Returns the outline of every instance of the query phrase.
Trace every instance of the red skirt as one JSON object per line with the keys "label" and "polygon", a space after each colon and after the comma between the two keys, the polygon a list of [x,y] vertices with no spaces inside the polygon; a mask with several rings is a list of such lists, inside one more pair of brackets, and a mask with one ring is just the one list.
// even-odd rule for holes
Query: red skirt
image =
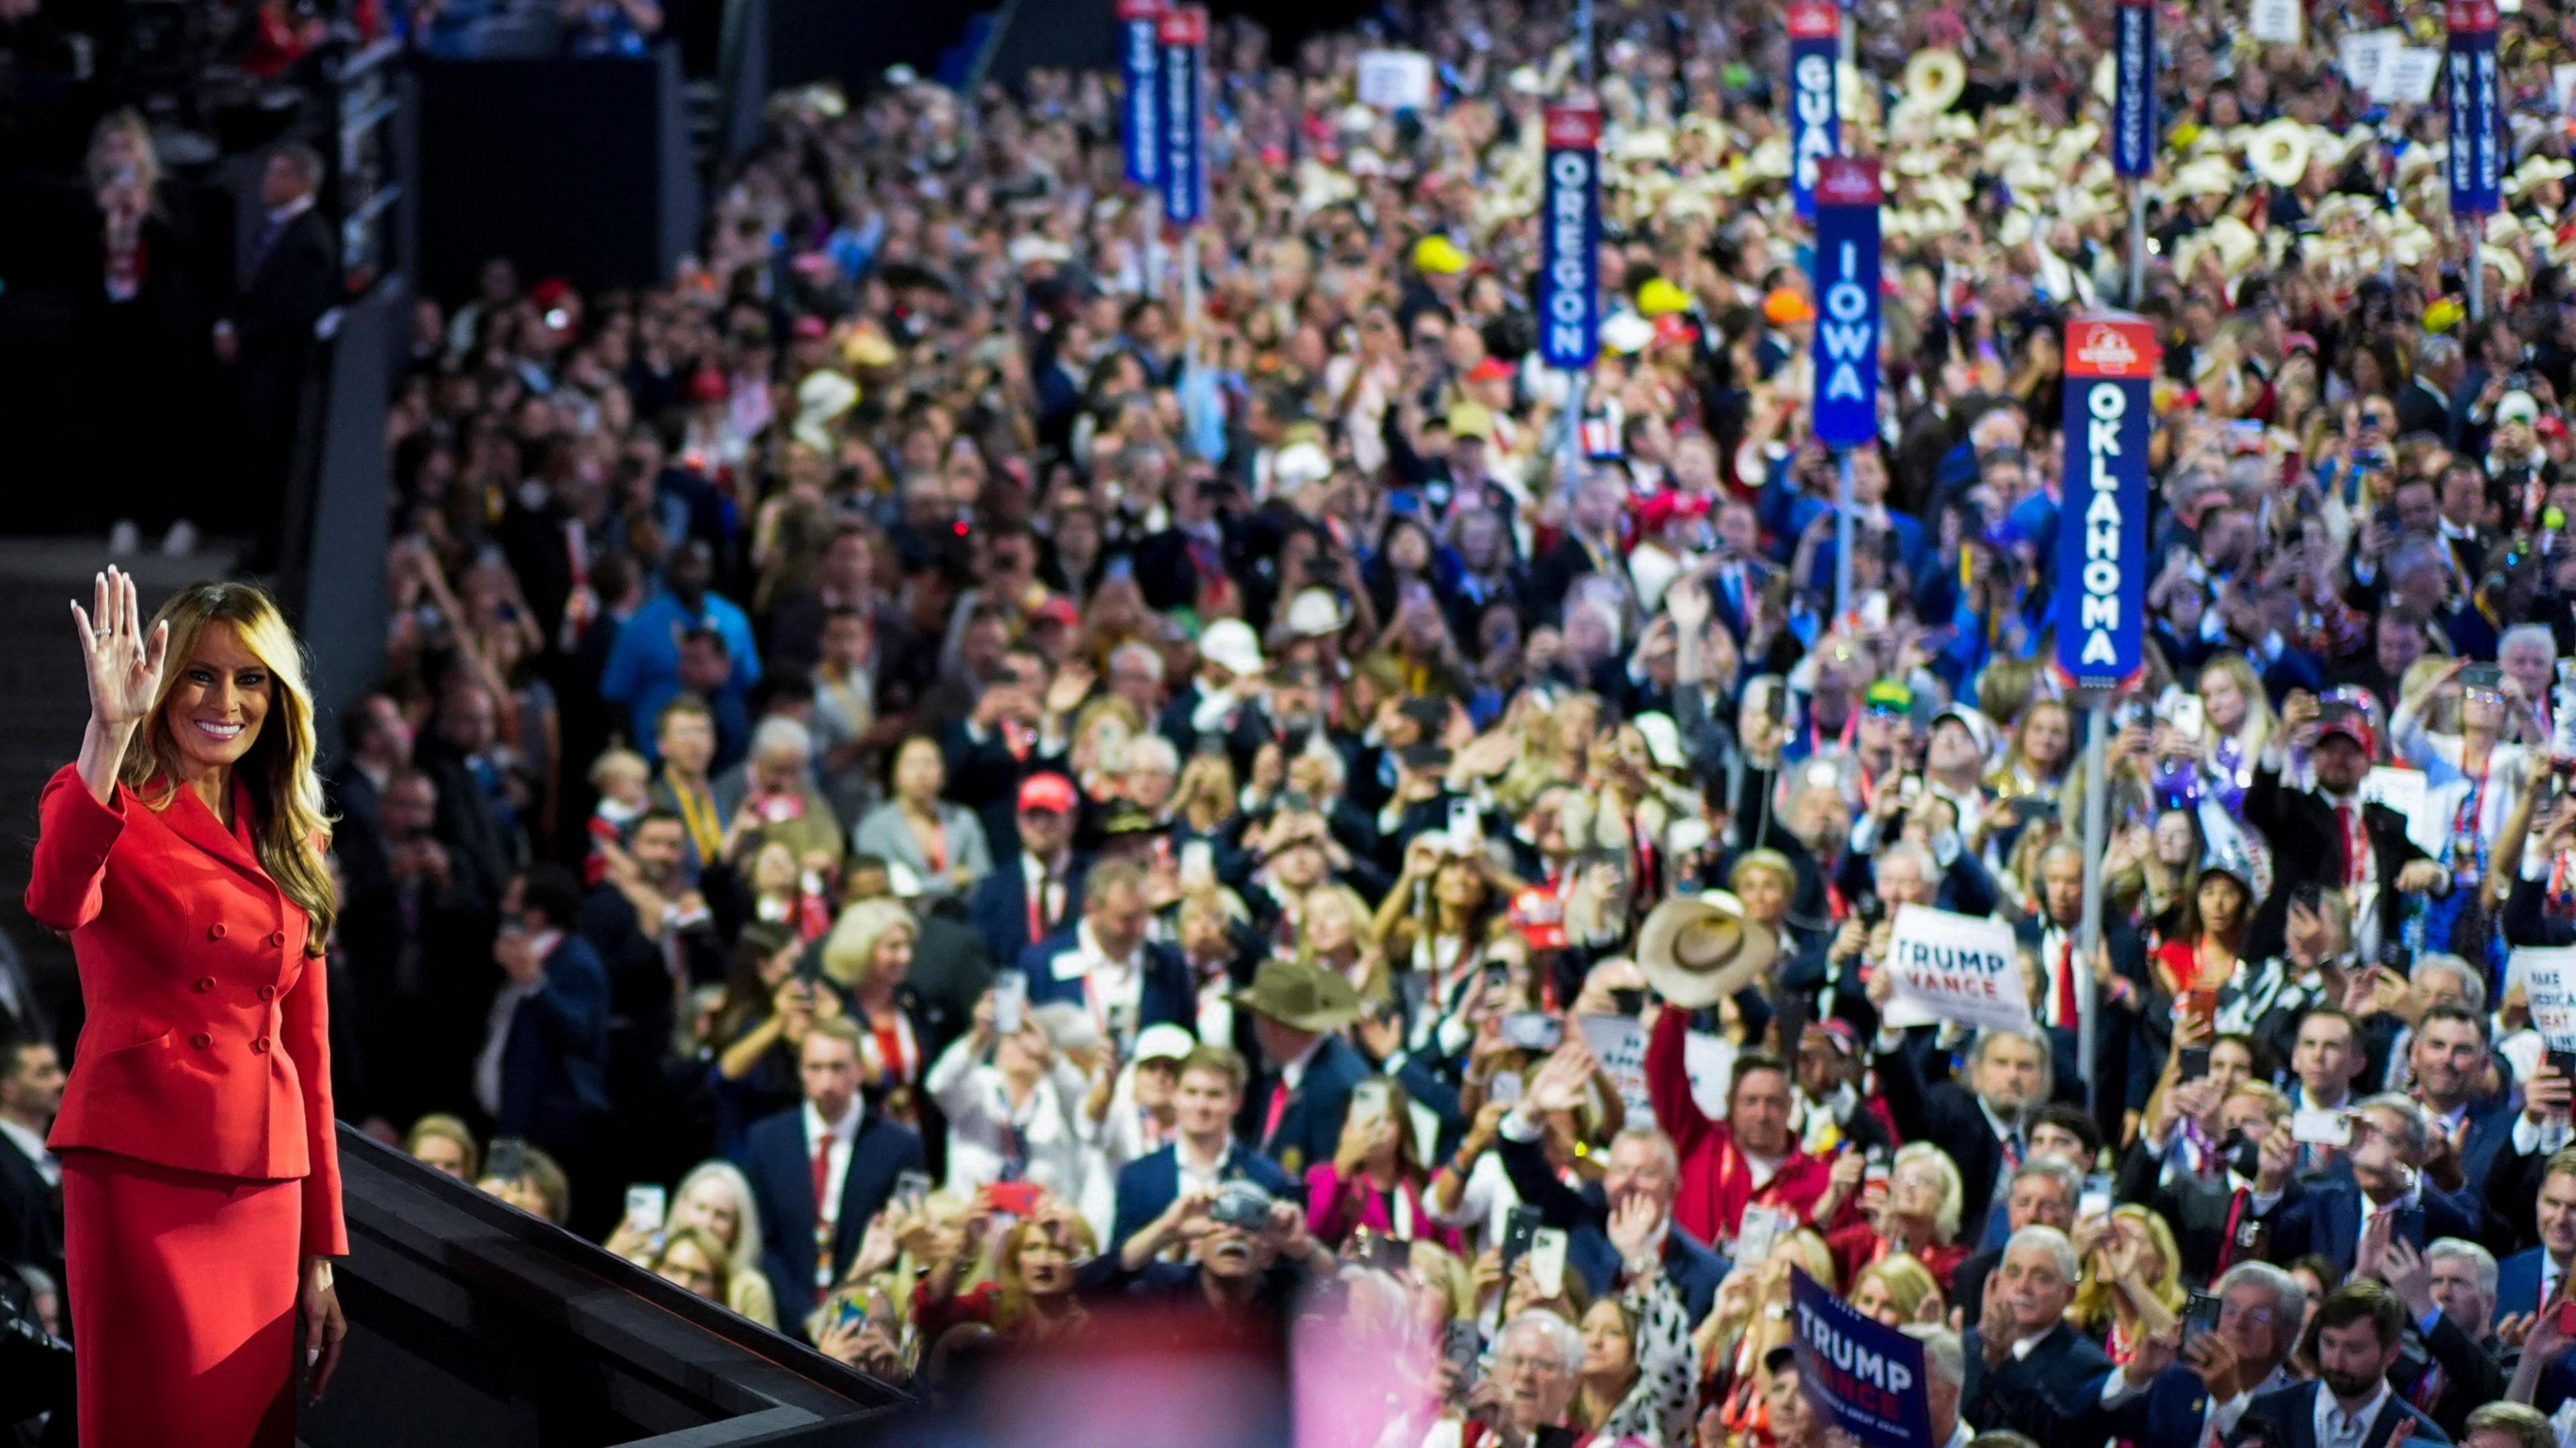
{"label": "red skirt", "polygon": [[296,1318],[300,1288],[301,1182],[231,1178],[151,1164],[108,1152],[75,1149],[62,1154],[68,1294],[75,1338],[81,1448],[240,1448],[294,1443]]}

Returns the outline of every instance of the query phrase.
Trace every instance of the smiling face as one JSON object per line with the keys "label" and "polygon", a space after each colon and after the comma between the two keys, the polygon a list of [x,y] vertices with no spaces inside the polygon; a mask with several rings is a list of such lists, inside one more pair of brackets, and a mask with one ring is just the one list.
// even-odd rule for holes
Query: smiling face
{"label": "smiling face", "polygon": [[165,721],[178,752],[193,772],[201,773],[231,768],[252,750],[276,697],[271,670],[250,648],[234,624],[219,620],[208,623],[197,635],[193,656],[181,668],[165,697]]}

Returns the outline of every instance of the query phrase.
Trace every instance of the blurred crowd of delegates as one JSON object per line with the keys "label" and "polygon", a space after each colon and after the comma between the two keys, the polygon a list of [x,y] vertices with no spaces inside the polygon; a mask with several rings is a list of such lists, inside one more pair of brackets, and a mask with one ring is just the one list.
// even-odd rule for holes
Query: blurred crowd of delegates
{"label": "blurred crowd of delegates", "polygon": [[[2084,959],[2079,717],[2047,666],[2061,459],[2059,325],[2118,270],[2090,81],[2107,16],[2057,7],[1864,5],[1847,135],[1885,137],[1894,184],[1882,443],[1856,453],[1855,607],[1836,616],[1834,466],[1806,434],[1814,310],[1787,201],[1774,13],[1698,2],[1604,15],[1612,314],[1581,418],[1530,353],[1538,105],[1571,67],[1558,5],[1422,5],[1440,103],[1396,119],[1353,106],[1356,36],[1273,57],[1255,30],[1218,27],[1211,220],[1160,248],[1155,200],[1121,185],[1115,98],[1099,76],[966,97],[917,82],[778,97],[767,143],[718,196],[702,255],[663,288],[594,295],[493,262],[474,297],[421,304],[393,415],[394,613],[384,691],[349,712],[336,791],[343,1108],[441,1165],[850,1361],[933,1378],[957,1343],[1044,1343],[1131,1299],[1196,1304],[1253,1339],[1327,1312],[1400,1380],[1339,1399],[1388,1443],[1823,1444],[1786,1352],[1791,1267],[1925,1339],[1936,1435],[2015,1431],[2041,1443],[2576,1441],[2570,1072],[2547,1054],[2508,954],[2576,938],[2576,807],[2563,794],[2553,662],[2570,648],[2570,369],[2550,6],[2506,17],[2517,183],[2488,248],[2490,318],[2462,327],[2457,276],[2399,225],[2440,150],[2438,113],[2370,107],[2328,63],[2342,19],[2314,16],[2314,45],[2254,49],[2212,11],[2167,23],[2169,118],[2144,310],[2161,330],[2146,671],[2113,702],[2101,950]],[[2038,1033],[1880,1028],[1892,915],[1915,904],[2012,923]],[[0,1188],[41,1268],[49,1053],[25,1048],[0,1086]],[[1595,1059],[1605,1020],[1643,1030],[1643,1064]],[[1202,269],[1205,315],[1177,313],[1171,261]],[[2215,1328],[2182,1338],[2193,1291],[2217,1297]]]}

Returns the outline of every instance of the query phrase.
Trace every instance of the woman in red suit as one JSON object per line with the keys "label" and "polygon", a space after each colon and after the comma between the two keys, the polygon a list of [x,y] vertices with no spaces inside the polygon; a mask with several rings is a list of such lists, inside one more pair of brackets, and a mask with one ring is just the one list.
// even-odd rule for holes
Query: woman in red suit
{"label": "woman in red suit", "polygon": [[312,715],[296,642],[269,596],[251,586],[213,581],[185,588],[144,628],[131,579],[112,569],[98,580],[91,610],[74,603],[93,709],[79,756],[45,787],[28,906],[37,921],[71,936],[88,1014],[51,1144],[62,1160],[69,1298],[76,1339],[81,1444],[112,1448],[293,1443],[298,1323],[314,1393],[326,1382],[346,1331],[327,1259],[346,1253],[329,1075],[322,947],[337,906],[326,864]]}

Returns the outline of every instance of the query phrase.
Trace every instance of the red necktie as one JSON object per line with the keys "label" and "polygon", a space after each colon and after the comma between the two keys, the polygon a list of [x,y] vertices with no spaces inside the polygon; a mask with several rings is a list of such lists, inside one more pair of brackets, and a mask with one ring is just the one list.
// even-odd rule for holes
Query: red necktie
{"label": "red necktie", "polygon": [[2365,847],[2356,827],[2356,815],[2354,804],[2347,802],[2337,804],[2337,816],[2345,853],[2345,884],[2358,885],[2363,881],[2363,851]]}
{"label": "red necktie", "polygon": [[1290,1090],[1284,1079],[1275,1084],[1267,1109],[1262,1139],[1265,1148],[1277,1134],[1284,1114],[1289,1102]]}
{"label": "red necktie", "polygon": [[2057,1003],[2060,1024],[2068,1028],[2080,1030],[2081,1024],[2077,994],[2074,982],[2074,940],[2070,935],[2062,945],[2058,976]]}
{"label": "red necktie", "polygon": [[828,1197],[828,1189],[830,1177],[830,1160],[834,1139],[833,1135],[827,1131],[818,1144],[812,1164],[814,1197],[818,1223],[822,1220],[823,1209]]}
{"label": "red necktie", "polygon": [[2241,1220],[2250,1202],[2250,1189],[2239,1187],[2231,1193],[2231,1203],[2224,1225],[2213,1277],[2224,1273],[2233,1262],[2237,1247],[2236,1241]]}

